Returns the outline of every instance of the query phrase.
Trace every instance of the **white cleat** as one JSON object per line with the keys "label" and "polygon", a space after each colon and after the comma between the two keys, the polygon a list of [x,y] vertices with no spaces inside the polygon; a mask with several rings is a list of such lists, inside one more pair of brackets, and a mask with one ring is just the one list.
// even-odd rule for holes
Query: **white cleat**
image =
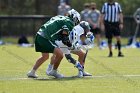
{"label": "white cleat", "polygon": [[38,75],[37,75],[31,71],[30,70],[27,74],[28,78],[38,78]]}
{"label": "white cleat", "polygon": [[64,78],[64,75],[59,73],[58,72],[57,70],[53,70],[47,74],[50,76],[54,76],[56,78]]}
{"label": "white cleat", "polygon": [[82,78],[83,76],[83,71],[79,71],[77,77]]}
{"label": "white cleat", "polygon": [[52,70],[53,69],[53,65],[49,64],[47,70],[46,69],[46,74],[49,75],[49,74]]}
{"label": "white cleat", "polygon": [[83,76],[91,76],[93,75],[87,72],[84,72],[83,70]]}

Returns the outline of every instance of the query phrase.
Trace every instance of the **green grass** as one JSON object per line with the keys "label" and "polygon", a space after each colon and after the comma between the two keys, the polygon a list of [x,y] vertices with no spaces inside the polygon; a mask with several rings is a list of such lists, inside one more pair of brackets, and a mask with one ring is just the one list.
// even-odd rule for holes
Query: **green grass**
{"label": "green grass", "polygon": [[[93,77],[81,78],[73,78],[55,79],[51,77],[48,77],[45,73],[47,66],[50,61],[49,60],[41,66],[37,72],[38,76],[39,74],[39,79],[29,79],[26,77],[26,73],[30,70],[35,62],[35,61],[40,55],[40,53],[38,53],[34,52],[34,48],[25,48],[19,47],[15,45],[2,45],[4,46],[0,46],[0,93],[139,93],[140,91],[140,49],[124,49],[123,47],[123,52],[126,56],[123,58],[118,58],[117,55],[117,50],[113,50],[114,54],[115,55],[111,58],[107,57],[108,53],[108,49],[102,50],[97,49],[99,48],[95,48],[89,51],[86,61],[85,70],[90,73],[93,74]],[[77,75],[77,70],[73,66],[73,65],[68,63],[66,59],[64,57],[58,70],[62,73],[67,76],[73,76]],[[73,57],[77,58],[76,56]]]}
{"label": "green grass", "polygon": [[[2,40],[9,43],[17,44],[18,38],[20,37],[11,37],[5,36],[7,37],[3,37]],[[122,44],[125,45],[127,44],[128,40],[128,38],[123,38],[122,40]],[[28,36],[27,38],[31,44],[32,42],[33,44],[34,40],[32,36]],[[114,38],[113,40],[114,44],[116,41]],[[101,38],[105,40],[107,39],[103,38]],[[140,38],[137,38],[138,41]],[[95,42],[96,44],[96,40],[95,38]]]}

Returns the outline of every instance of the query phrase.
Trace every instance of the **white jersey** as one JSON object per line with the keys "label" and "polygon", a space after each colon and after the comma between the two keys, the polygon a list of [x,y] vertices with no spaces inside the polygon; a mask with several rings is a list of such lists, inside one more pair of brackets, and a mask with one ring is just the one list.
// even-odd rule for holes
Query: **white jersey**
{"label": "white jersey", "polygon": [[64,45],[62,41],[55,41],[55,43],[59,46],[60,50],[64,53],[62,54],[70,54],[70,49],[69,51],[68,46]]}
{"label": "white jersey", "polygon": [[84,29],[79,25],[77,25],[77,27],[76,25],[70,33],[69,37],[70,41],[72,44],[76,44],[80,39],[80,37],[83,33],[84,35]]}
{"label": "white jersey", "polygon": [[[80,35],[84,34],[84,29],[79,25],[78,25],[74,27],[69,36],[69,38],[72,44],[74,44],[78,42],[79,40],[80,42]],[[67,46],[62,43],[62,41],[55,41],[55,42],[59,47],[64,54],[70,54],[71,49],[70,51]]]}
{"label": "white jersey", "polygon": [[[70,41],[72,43],[72,45],[74,45],[74,46],[82,46],[83,44],[82,44],[82,41],[80,40],[80,37],[82,34],[84,34],[84,29],[80,25],[78,25],[74,27],[73,30],[70,32],[69,39],[70,39]],[[70,54],[70,52],[71,50],[68,48],[69,47],[63,44],[62,41],[55,41],[56,44],[58,45],[61,50],[64,54]],[[92,44],[90,43],[87,40],[85,40],[86,45]],[[71,51],[79,51],[80,49],[79,50],[74,49],[74,50]],[[85,49],[88,47],[85,48],[85,46],[83,48]],[[82,47],[81,47],[82,48]]]}

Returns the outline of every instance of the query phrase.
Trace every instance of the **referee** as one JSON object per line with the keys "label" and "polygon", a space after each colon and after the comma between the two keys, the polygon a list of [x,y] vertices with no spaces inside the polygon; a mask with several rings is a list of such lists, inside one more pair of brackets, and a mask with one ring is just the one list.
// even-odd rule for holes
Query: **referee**
{"label": "referee", "polygon": [[111,57],[113,56],[112,49],[112,40],[113,36],[116,38],[117,42],[118,53],[118,57],[124,57],[124,56],[121,51],[121,38],[120,33],[121,35],[121,31],[123,28],[123,17],[122,10],[120,4],[116,2],[113,0],[108,0],[108,2],[104,3],[103,7],[102,5],[101,16],[101,29],[106,31],[105,32],[106,37],[108,40],[109,56],[107,57]]}

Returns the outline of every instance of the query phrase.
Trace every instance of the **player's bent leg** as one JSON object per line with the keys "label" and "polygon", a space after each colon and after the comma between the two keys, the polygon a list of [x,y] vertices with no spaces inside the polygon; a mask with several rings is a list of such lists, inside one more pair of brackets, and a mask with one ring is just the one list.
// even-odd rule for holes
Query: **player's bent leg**
{"label": "player's bent leg", "polygon": [[33,78],[37,78],[39,76],[35,74],[36,70],[40,67],[40,65],[46,61],[49,57],[49,54],[47,53],[42,53],[42,55],[36,62],[34,66],[31,71],[30,70],[27,74],[28,77]]}
{"label": "player's bent leg", "polygon": [[57,68],[58,68],[60,63],[63,58],[63,52],[59,49],[61,48],[55,48],[54,51],[55,59],[53,60],[54,66],[54,68],[52,69],[57,70]]}
{"label": "player's bent leg", "polygon": [[53,61],[54,64],[53,69],[49,74],[50,76],[54,76],[56,78],[63,78],[65,76],[59,73],[58,72],[57,70],[61,61],[63,58],[63,53],[59,48],[55,48],[54,51],[55,59]]}
{"label": "player's bent leg", "polygon": [[72,51],[71,53],[78,55],[78,60],[80,63],[80,64],[84,66],[84,62],[83,62],[85,54],[84,52],[80,50],[81,51]]}
{"label": "player's bent leg", "polygon": [[65,56],[68,61],[69,62],[75,65],[76,64],[76,60],[73,58],[72,58],[71,54],[65,54]]}
{"label": "player's bent leg", "polygon": [[82,72],[80,71],[79,70],[78,77],[89,76],[93,76],[91,74],[84,71],[84,66],[85,62],[83,61],[84,59],[85,53],[81,50],[79,51],[74,51],[71,53],[78,55],[79,57],[79,59],[78,59],[83,66],[83,71]]}
{"label": "player's bent leg", "polygon": [[42,56],[37,60],[35,66],[34,64],[33,70],[37,70],[40,66],[40,65],[46,61],[49,57],[49,53],[42,53]]}
{"label": "player's bent leg", "polygon": [[53,67],[54,63],[53,63],[55,59],[56,56],[54,54],[51,58],[51,60],[50,64],[49,64],[47,69],[46,70],[46,74],[49,75],[49,74],[53,69]]}
{"label": "player's bent leg", "polygon": [[71,54],[65,54],[66,59],[71,63],[75,65],[76,69],[77,67],[79,71],[82,71],[83,70],[83,66],[77,61],[73,58],[72,58]]}

